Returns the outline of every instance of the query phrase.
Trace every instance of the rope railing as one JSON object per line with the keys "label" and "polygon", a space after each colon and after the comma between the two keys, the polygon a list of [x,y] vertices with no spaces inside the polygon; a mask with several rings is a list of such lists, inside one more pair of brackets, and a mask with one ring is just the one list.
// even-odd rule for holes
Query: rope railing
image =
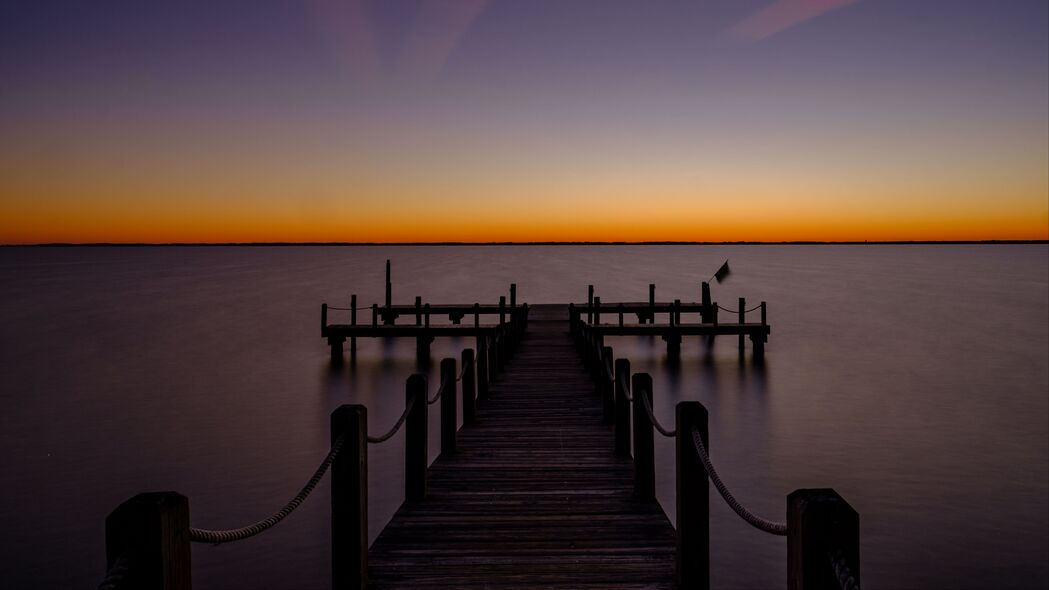
{"label": "rope railing", "polygon": [[[735,314],[739,313],[739,310],[731,309],[723,306],[718,303],[715,303],[716,307],[725,312]],[[749,313],[761,309],[761,303],[753,307],[748,309],[744,309],[744,313]]]}
{"label": "rope railing", "polygon": [[436,403],[441,397],[443,393],[446,386],[446,382],[442,381],[441,385],[438,388],[433,397],[427,400],[427,405],[432,405]]}
{"label": "rope railing", "polygon": [[714,468],[707,453],[698,429],[692,428],[692,437],[698,455],[711,481],[730,508],[745,521],[760,530],[774,535],[785,536],[787,532],[787,524],[776,522],[755,515],[740,503],[727,488]]}
{"label": "rope railing", "polygon": [[828,557],[840,590],[860,590],[860,586],[853,576],[844,558],[842,551],[840,549],[828,553]]}
{"label": "rope railing", "polygon": [[642,404],[652,424],[663,436],[672,438],[676,437],[677,433],[676,429],[672,430],[665,428],[658,420],[655,416],[652,408],[650,399],[642,390],[641,394]]}
{"label": "rope railing", "polygon": [[404,410],[398,419],[390,429],[384,434],[380,436],[373,436],[369,435],[367,438],[368,443],[375,444],[384,442],[394,436],[405,422],[415,402],[414,396],[406,405]]}
{"label": "rope railing", "polygon": [[617,380],[621,381],[621,385],[623,393],[625,397],[628,402],[633,402],[633,397],[630,386],[629,381],[626,376],[621,374],[622,375],[617,375]]}
{"label": "rope railing", "polygon": [[260,534],[280,522],[297,508],[311,493],[328,470],[343,445],[344,439],[340,436],[332,445],[330,451],[311,477],[299,492],[277,512],[268,518],[247,526],[234,529],[222,530],[215,530],[201,529],[190,527],[190,541],[195,542],[219,544],[241,540]]}

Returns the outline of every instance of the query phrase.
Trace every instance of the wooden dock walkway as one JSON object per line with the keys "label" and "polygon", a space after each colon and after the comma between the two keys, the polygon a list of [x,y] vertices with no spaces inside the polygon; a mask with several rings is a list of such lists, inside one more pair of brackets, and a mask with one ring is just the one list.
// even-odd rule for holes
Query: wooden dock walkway
{"label": "wooden dock walkway", "polygon": [[491,385],[490,398],[479,403],[476,424],[460,429],[456,454],[438,458],[429,469],[426,499],[404,503],[369,550],[369,586],[377,588],[460,587],[483,588],[674,588],[675,531],[657,502],[634,500],[631,458],[613,456],[613,426],[602,423],[602,403],[570,340],[567,306],[536,306],[531,310],[528,334],[500,380]]}

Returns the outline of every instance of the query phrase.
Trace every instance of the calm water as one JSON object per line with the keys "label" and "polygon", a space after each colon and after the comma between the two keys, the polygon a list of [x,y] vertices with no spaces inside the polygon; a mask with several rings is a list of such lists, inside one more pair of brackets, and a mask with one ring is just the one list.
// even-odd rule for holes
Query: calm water
{"label": "calm water", "polygon": [[[676,401],[697,398],[710,409],[711,454],[726,481],[754,511],[782,521],[787,493],[801,487],[835,487],[860,513],[865,588],[1045,588],[1049,572],[1049,249],[1046,245],[1003,246],[353,247],[90,248],[0,249],[0,520],[4,527],[0,582],[5,587],[94,587],[104,572],[104,518],[119,502],[142,490],[175,490],[189,496],[194,527],[236,527],[267,516],[297,491],[327,450],[329,412],[340,403],[366,403],[374,431],[383,428],[401,412],[404,379],[413,369],[414,342],[361,342],[357,367],[330,372],[326,343],[319,337],[319,303],[345,304],[357,292],[361,305],[382,301],[384,260],[393,259],[395,302],[410,303],[417,294],[432,302],[493,301],[516,281],[521,302],[582,301],[591,282],[605,301],[645,299],[651,281],[660,299],[698,299],[699,283],[729,257],[735,274],[714,288],[714,298],[735,308],[736,297],[768,301],[772,331],[765,370],[738,363],[734,340],[720,339],[708,363],[697,340],[685,339],[681,369],[667,368],[662,341],[623,337],[609,343],[637,369],[654,373],[657,413],[669,420]],[[225,546],[193,546],[194,585],[198,588],[327,588],[329,584],[329,499],[326,481],[294,515],[261,537]],[[712,494],[712,578],[716,588],[772,588],[785,586],[786,541],[751,529]],[[402,434],[371,454],[372,538],[400,503]],[[674,497],[671,445],[658,446],[659,499],[673,518]],[[439,339],[434,356],[454,355],[467,343]]]}

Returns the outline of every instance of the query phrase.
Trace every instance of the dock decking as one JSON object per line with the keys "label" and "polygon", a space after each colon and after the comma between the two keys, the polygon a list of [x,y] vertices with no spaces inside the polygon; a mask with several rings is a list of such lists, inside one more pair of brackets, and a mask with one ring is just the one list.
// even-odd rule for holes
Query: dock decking
{"label": "dock decking", "polygon": [[602,422],[602,402],[574,350],[569,334],[568,311],[565,306],[537,306],[531,310],[528,334],[500,380],[491,386],[489,399],[479,402],[476,424],[460,429],[456,454],[439,458],[430,466],[426,499],[403,504],[368,552],[370,588],[472,587],[477,588],[674,588],[675,532],[656,501],[639,501],[633,497],[633,472],[631,458],[613,456],[613,428]]}

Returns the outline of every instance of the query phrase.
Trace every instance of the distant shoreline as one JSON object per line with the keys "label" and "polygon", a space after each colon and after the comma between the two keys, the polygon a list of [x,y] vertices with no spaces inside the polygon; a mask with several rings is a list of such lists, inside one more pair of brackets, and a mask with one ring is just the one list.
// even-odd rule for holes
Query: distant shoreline
{"label": "distant shoreline", "polygon": [[707,242],[701,241],[545,241],[523,242],[233,242],[211,243],[176,242],[168,243],[54,243],[26,244],[0,244],[0,248],[98,247],[304,247],[346,246],[355,247],[470,246],[604,246],[608,245],[637,246],[676,246],[681,245],[732,246],[745,245],[749,246],[820,245],[834,246],[841,245],[980,245],[1049,244],[1049,240],[960,240],[956,241],[912,240],[908,241],[772,241],[768,242],[740,241]]}

